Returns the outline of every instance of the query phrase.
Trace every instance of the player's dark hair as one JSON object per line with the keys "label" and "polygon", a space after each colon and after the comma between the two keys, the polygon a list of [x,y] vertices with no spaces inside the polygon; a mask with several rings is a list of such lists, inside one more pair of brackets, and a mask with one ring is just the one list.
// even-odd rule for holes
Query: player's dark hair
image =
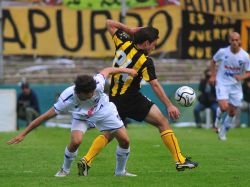
{"label": "player's dark hair", "polygon": [[159,38],[159,30],[153,27],[147,26],[149,27],[144,27],[142,28],[134,34],[133,42],[136,44],[141,44],[146,41],[148,40],[151,43],[157,39]]}
{"label": "player's dark hair", "polygon": [[92,76],[84,75],[81,75],[77,76],[77,77],[74,82],[75,84],[75,92],[78,93],[89,93],[95,90],[96,88],[96,82],[93,78]]}

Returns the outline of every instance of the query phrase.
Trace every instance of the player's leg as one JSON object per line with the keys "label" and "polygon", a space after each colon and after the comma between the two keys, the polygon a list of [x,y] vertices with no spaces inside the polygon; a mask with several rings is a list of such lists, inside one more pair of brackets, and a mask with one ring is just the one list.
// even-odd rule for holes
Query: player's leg
{"label": "player's leg", "polygon": [[227,112],[228,108],[228,102],[230,90],[230,87],[228,86],[220,85],[216,85],[216,96],[218,103],[219,107],[217,109],[216,113],[216,117],[214,125],[215,128],[219,128],[219,125],[224,118]]}
{"label": "player's leg", "polygon": [[[118,151],[117,158],[117,174],[122,175],[126,175],[126,177],[128,173],[123,173],[123,169],[126,165],[127,160],[129,151],[129,142],[127,134],[122,121],[119,116],[116,108],[114,104],[110,103],[106,105],[108,106],[103,107],[102,110],[98,111],[93,119],[95,122],[96,126],[100,131],[104,132],[104,134],[97,137],[92,144],[88,152],[78,163],[78,167],[79,175],[83,175],[84,176],[88,175],[88,171],[90,167],[90,163],[92,162],[94,158],[107,144],[110,140],[111,141],[115,136],[119,143],[119,145],[117,148],[117,153]],[[128,155],[126,156],[123,155]]]}
{"label": "player's leg", "polygon": [[237,107],[236,107],[231,104],[229,104],[228,110],[228,114],[225,119],[223,124],[225,127],[227,131],[231,128],[232,122],[235,116],[237,111]]}
{"label": "player's leg", "polygon": [[236,113],[236,111],[237,107],[232,106],[234,105],[228,104],[227,105],[227,114],[224,118],[224,119],[221,124],[221,126],[219,130],[219,136],[218,136],[220,140],[224,141],[228,138],[226,138],[226,133],[229,129],[231,127],[232,121]]}
{"label": "player's leg", "polygon": [[222,140],[226,140],[226,133],[230,128],[232,124],[232,122],[236,114],[237,108],[241,105],[241,101],[243,97],[242,91],[241,87],[237,86],[239,87],[233,87],[230,89],[229,96],[229,102],[227,110],[227,115],[222,123],[219,135],[219,139]]}
{"label": "player's leg", "polygon": [[[227,115],[222,122],[222,123],[219,134],[219,139],[222,140],[226,140],[226,133],[229,129],[231,127],[232,121],[236,113],[237,107],[239,107],[241,105],[241,101],[243,97],[243,95],[241,85],[234,85],[230,86],[227,86],[226,91],[226,92],[228,99],[225,105],[224,111],[225,110],[227,110]],[[223,103],[220,103],[220,101],[219,101],[219,105],[222,109],[223,111]],[[225,95],[224,92],[223,94]]]}
{"label": "player's leg", "polygon": [[93,142],[86,155],[84,156],[83,157],[89,167],[91,167],[92,162],[97,154],[100,153],[103,148],[111,141],[112,141],[113,137],[113,135],[107,132],[103,134],[96,137]]}
{"label": "player's leg", "polygon": [[153,105],[150,110],[145,119],[145,121],[157,127],[158,128],[161,135],[161,137],[164,143],[171,153],[174,160],[175,160],[176,164],[176,168],[178,171],[182,171],[186,169],[184,168],[194,168],[198,166],[198,163],[194,162],[192,162],[189,158],[185,158],[182,154],[176,137],[175,136],[173,131],[169,125],[168,121],[163,115],[159,109],[156,105]]}
{"label": "player's leg", "polygon": [[72,120],[71,135],[71,137],[69,145],[66,146],[64,154],[64,161],[62,167],[55,175],[57,177],[64,177],[68,175],[69,175],[72,161],[76,158],[78,152],[78,148],[82,142],[83,136],[83,135],[87,130],[88,126],[84,122],[76,120]]}
{"label": "player's leg", "polygon": [[116,151],[116,164],[115,175],[118,176],[137,176],[126,171],[126,164],[130,153],[129,138],[126,130],[125,127],[123,127],[117,130],[113,133],[118,142],[117,148]]}
{"label": "player's leg", "polygon": [[220,121],[221,121],[225,114],[228,110],[228,105],[229,107],[228,102],[228,100],[226,99],[220,99],[222,100],[218,100],[218,103],[219,107],[217,109],[216,113],[216,117],[214,126],[218,128],[219,126]]}

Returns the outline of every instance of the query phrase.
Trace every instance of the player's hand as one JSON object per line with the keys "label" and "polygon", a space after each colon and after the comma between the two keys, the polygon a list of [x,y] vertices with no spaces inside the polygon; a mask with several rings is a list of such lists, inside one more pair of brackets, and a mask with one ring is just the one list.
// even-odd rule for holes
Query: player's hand
{"label": "player's hand", "polygon": [[175,120],[179,118],[180,116],[180,112],[178,108],[176,106],[172,105],[167,108],[168,112],[168,114],[170,117],[171,118]]}
{"label": "player's hand", "polygon": [[137,71],[133,69],[128,69],[129,72],[128,72],[130,76],[135,77],[138,75]]}
{"label": "player's hand", "polygon": [[23,140],[25,136],[21,135],[19,135],[17,136],[6,142],[6,143],[10,145],[11,144],[17,144]]}
{"label": "player's hand", "polygon": [[142,28],[144,27],[133,27],[135,28],[130,28],[130,33],[133,34],[137,32]]}
{"label": "player's hand", "polygon": [[215,85],[216,83],[216,77],[215,76],[211,76],[209,79],[209,83],[212,85]]}
{"label": "player's hand", "polygon": [[237,75],[234,76],[234,78],[238,81],[240,81],[245,80],[241,77],[243,76]]}

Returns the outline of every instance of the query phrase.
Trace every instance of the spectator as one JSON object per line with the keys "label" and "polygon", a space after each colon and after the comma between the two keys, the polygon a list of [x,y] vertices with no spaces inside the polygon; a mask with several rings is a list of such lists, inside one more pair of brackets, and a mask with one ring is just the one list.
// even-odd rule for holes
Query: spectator
{"label": "spectator", "polygon": [[202,122],[200,114],[200,112],[207,108],[210,108],[212,112],[213,124],[214,124],[216,117],[216,113],[218,105],[216,99],[215,86],[214,86],[209,83],[209,78],[210,80],[211,73],[209,69],[206,69],[204,72],[205,78],[201,80],[199,84],[199,88],[200,94],[198,98],[198,103],[194,109],[194,116],[196,125],[199,129],[201,126]]}
{"label": "spectator", "polygon": [[18,97],[17,104],[17,112],[18,118],[19,118],[26,121],[27,123],[28,124],[36,118],[38,117],[40,112],[39,107],[37,96],[35,92],[30,88],[28,83],[22,83],[21,85],[21,89],[22,91]]}

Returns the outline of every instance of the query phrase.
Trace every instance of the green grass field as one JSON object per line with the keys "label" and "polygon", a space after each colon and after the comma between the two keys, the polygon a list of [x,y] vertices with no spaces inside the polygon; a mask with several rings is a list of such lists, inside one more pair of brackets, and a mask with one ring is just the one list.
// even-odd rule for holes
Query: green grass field
{"label": "green grass field", "polygon": [[[7,133],[0,133],[1,162],[0,169],[0,186],[6,187],[11,186],[15,187],[24,186],[84,186],[167,186],[196,187],[207,186],[211,187],[218,186],[228,187],[232,186],[236,187],[240,186],[245,187],[250,186],[250,128],[244,128],[232,129],[228,134],[228,141],[224,142],[219,141],[216,134],[211,129],[181,128],[174,128],[175,133],[179,141],[183,154],[190,156],[199,163],[199,167],[195,169],[182,172],[175,171],[175,165],[168,151],[163,144],[156,128],[146,125],[130,125],[128,131],[131,142],[131,151],[130,158],[128,162],[128,171],[136,173],[139,177],[114,177],[113,175],[115,164],[115,152],[116,142],[114,141],[103,150],[97,157],[93,164],[88,177],[77,177],[76,162],[73,162],[70,176],[63,178],[57,178],[53,176],[61,166],[63,159],[65,147],[69,140],[70,129],[50,128],[40,127],[27,136],[25,140],[17,145],[8,145],[4,143],[17,134],[17,132]],[[95,129],[88,132],[84,138],[84,141],[79,150],[79,154],[77,160],[86,152],[92,141],[99,132]]]}

